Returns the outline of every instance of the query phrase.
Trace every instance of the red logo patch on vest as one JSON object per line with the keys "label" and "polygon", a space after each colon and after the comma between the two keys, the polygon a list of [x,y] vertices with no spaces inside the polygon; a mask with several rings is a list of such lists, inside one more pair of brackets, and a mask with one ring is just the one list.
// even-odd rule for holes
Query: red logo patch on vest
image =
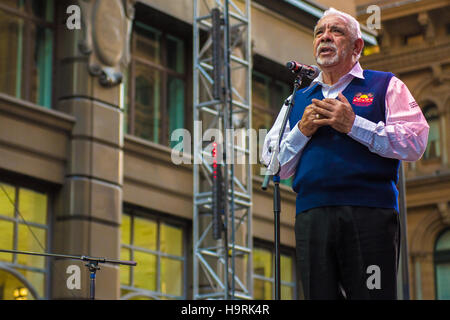
{"label": "red logo patch on vest", "polygon": [[373,102],[374,98],[372,93],[366,93],[368,94],[362,93],[357,93],[354,97],[352,102],[355,106],[359,106],[364,107],[371,105]]}

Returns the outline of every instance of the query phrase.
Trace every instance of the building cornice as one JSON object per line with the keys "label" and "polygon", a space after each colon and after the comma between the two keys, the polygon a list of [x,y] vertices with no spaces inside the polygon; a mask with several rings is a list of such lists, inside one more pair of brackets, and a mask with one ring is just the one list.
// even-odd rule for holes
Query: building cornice
{"label": "building cornice", "polygon": [[437,173],[407,179],[406,184],[406,195],[408,208],[414,208],[435,205],[442,202],[450,201],[450,169],[445,171],[441,171]]}
{"label": "building cornice", "polygon": [[7,114],[36,123],[40,123],[49,127],[70,133],[76,121],[75,117],[59,111],[51,109],[47,109],[39,105],[20,99],[16,98],[6,94],[0,93],[0,112]]}
{"label": "building cornice", "polygon": [[427,43],[421,46],[396,48],[389,52],[384,52],[364,57],[361,58],[361,63],[364,68],[391,72],[396,73],[403,73],[430,68],[430,66],[438,61],[442,64],[449,63],[450,61],[450,41],[445,41],[431,46]]}
{"label": "building cornice", "polygon": [[411,187],[428,186],[432,185],[434,186],[438,183],[445,182],[449,182],[450,180],[450,170],[445,170],[447,171],[441,171],[431,174],[413,177],[411,178],[407,178],[406,181],[407,187]]}
{"label": "building cornice", "polygon": [[[418,0],[401,0],[397,1],[385,1],[384,4],[377,4],[381,10],[381,20],[386,21],[396,19],[402,17],[436,9],[448,6],[450,1],[446,0],[428,0],[424,1]],[[365,21],[370,14],[366,12],[367,7],[374,3],[370,3],[363,5],[356,7],[357,12],[358,20]]]}

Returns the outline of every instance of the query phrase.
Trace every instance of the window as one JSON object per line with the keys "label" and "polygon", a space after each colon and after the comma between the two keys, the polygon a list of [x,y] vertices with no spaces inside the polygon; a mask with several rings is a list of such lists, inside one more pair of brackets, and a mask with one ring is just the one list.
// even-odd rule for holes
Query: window
{"label": "window", "polygon": [[[291,89],[289,85],[265,74],[255,71],[254,70],[252,78],[252,99],[253,103],[252,114],[252,125],[255,130],[265,129],[269,131],[274,123],[285,100],[289,97]],[[253,174],[257,176],[261,176],[261,170],[264,166],[259,164],[253,165]],[[291,185],[292,178],[281,180],[281,184]],[[261,147],[264,141],[260,141]]]}
{"label": "window", "polygon": [[438,237],[436,242],[434,255],[435,269],[436,293],[436,300],[450,300],[450,229],[447,229]]}
{"label": "window", "polygon": [[170,142],[170,135],[173,130],[185,127],[185,95],[186,79],[185,56],[185,45],[184,40],[137,21],[133,25],[132,42],[132,58],[126,86],[129,91],[129,100],[125,104],[125,109],[126,132],[144,139],[172,147],[178,142]]}
{"label": "window", "polygon": [[0,3],[0,92],[50,108],[52,97],[52,74],[53,52],[54,22],[54,0],[7,0]]}
{"label": "window", "polygon": [[427,147],[424,153],[423,158],[425,160],[438,159],[441,157],[440,138],[440,133],[439,114],[437,106],[433,104],[428,104],[423,110],[424,115],[430,127]]}
{"label": "window", "polygon": [[[253,263],[254,299],[265,300],[274,299],[274,279],[275,271],[274,266],[275,260],[275,256],[272,250],[265,246],[259,246],[255,245],[253,252]],[[291,300],[296,299],[296,292],[295,277],[294,256],[292,253],[282,252],[280,256],[281,299],[286,300]]]}
{"label": "window", "polygon": [[166,221],[161,218],[135,214],[135,210],[130,210],[122,215],[121,238],[121,259],[137,261],[137,267],[121,267],[120,276],[122,298],[139,299],[185,299],[185,275],[186,271],[185,244],[185,231],[182,224]]}
{"label": "window", "polygon": [[252,116],[253,128],[257,130],[262,129],[270,130],[279,112],[280,108],[285,100],[290,94],[290,88],[288,84],[276,80],[265,74],[255,71],[254,70],[252,80],[252,89],[253,111]]}
{"label": "window", "polygon": [[[4,183],[0,183],[0,248],[8,250],[15,250],[35,252],[47,252],[47,238],[48,228],[47,223],[48,197],[46,194]],[[46,296],[45,287],[48,270],[45,257],[7,253],[0,253],[0,266],[13,269],[23,276],[32,286],[41,299]],[[3,284],[10,282],[10,274],[3,272],[0,275],[0,295],[4,297],[11,297],[11,291],[16,289]],[[25,298],[32,299],[31,295],[25,295]]]}

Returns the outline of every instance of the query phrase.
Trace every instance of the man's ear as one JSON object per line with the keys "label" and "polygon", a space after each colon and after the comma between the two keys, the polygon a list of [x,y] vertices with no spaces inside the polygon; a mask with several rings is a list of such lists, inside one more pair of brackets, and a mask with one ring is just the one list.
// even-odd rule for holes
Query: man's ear
{"label": "man's ear", "polygon": [[362,51],[364,47],[364,40],[360,38],[356,40],[354,44],[354,54],[356,55],[360,53],[362,53]]}

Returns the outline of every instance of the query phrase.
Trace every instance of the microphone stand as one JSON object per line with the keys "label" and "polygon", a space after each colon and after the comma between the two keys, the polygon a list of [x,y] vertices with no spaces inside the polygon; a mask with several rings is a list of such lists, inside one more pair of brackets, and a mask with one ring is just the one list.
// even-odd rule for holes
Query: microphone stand
{"label": "microphone stand", "polygon": [[287,110],[285,114],[279,134],[277,143],[272,151],[271,161],[267,169],[265,178],[262,185],[262,189],[266,191],[271,177],[273,177],[274,187],[273,203],[274,219],[274,229],[275,251],[275,300],[280,300],[281,279],[280,274],[280,226],[281,204],[280,191],[279,187],[280,179],[280,166],[278,157],[280,150],[281,141],[286,127],[287,122],[294,105],[295,92],[300,88],[304,77],[307,75],[306,70],[302,69],[295,78],[293,92],[289,99],[286,100],[285,105],[287,105]]}
{"label": "microphone stand", "polygon": [[105,258],[84,256],[77,256],[57,254],[45,253],[28,252],[24,251],[12,250],[0,249],[0,252],[7,253],[30,255],[38,256],[51,257],[86,261],[88,263],[84,265],[89,268],[88,269],[90,273],[90,300],[95,300],[95,291],[96,271],[100,270],[99,263],[108,263],[115,264],[132,266],[136,266],[138,264],[134,261],[129,261],[113,260]]}

